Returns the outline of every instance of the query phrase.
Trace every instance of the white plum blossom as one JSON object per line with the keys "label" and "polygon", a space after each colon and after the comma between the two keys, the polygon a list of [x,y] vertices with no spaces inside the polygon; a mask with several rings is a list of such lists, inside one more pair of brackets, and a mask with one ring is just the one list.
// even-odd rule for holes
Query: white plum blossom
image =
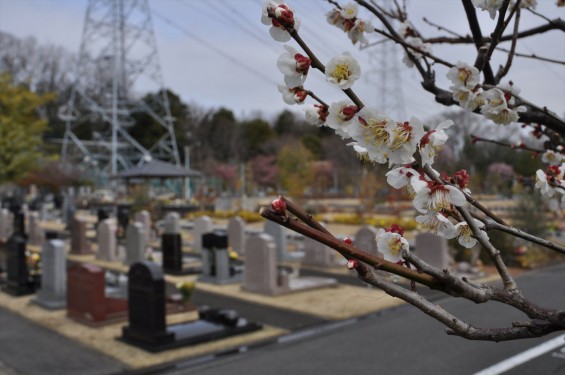
{"label": "white plum blossom", "polygon": [[[419,51],[427,53],[431,53],[431,46],[429,43],[425,43],[418,37],[409,37],[405,39],[406,42],[418,50],[410,49],[410,53],[416,60],[421,59],[422,55]],[[405,51],[403,61],[408,67],[412,67],[415,65],[411,59],[409,54]]]}
{"label": "white plum blossom", "polygon": [[357,3],[353,2],[349,2],[341,7],[340,16],[345,19],[352,19],[356,17],[358,13],[358,7]]}
{"label": "white plum blossom", "polygon": [[393,120],[384,115],[378,115],[376,109],[369,107],[364,107],[358,112],[357,121],[352,123],[348,129],[350,137],[354,139],[360,147],[366,148],[369,159],[381,164],[386,163],[388,153],[394,137],[393,129],[396,124]]}
{"label": "white plum blossom", "polygon": [[356,120],[356,115],[359,110],[357,106],[351,101],[344,100],[330,105],[325,125],[331,128],[343,139],[350,138],[349,129]]}
{"label": "white plum blossom", "polygon": [[326,64],[325,73],[327,80],[331,83],[338,86],[339,88],[344,90],[352,87],[353,83],[361,76],[361,69],[359,63],[347,51],[342,54],[333,58]]}
{"label": "white plum blossom", "polygon": [[458,206],[460,207],[465,205],[466,199],[463,193],[457,188],[453,186],[440,184],[435,181],[429,181],[426,187],[422,188],[417,192],[413,202],[413,204],[417,211],[422,213],[426,213],[429,211],[433,211],[438,212],[444,209],[449,209],[451,205]]}
{"label": "white plum blossom", "polygon": [[421,157],[423,166],[428,165],[432,165],[434,161],[435,156],[443,147],[448,138],[447,134],[445,133],[445,129],[449,128],[454,122],[450,120],[446,120],[438,125],[435,129],[428,131],[421,139],[419,143],[419,150]]}
{"label": "white plum blossom", "polygon": [[273,39],[280,42],[288,42],[291,38],[290,33],[286,30],[291,29],[298,30],[300,23],[300,19],[294,18],[294,14],[291,8],[281,0],[267,0],[264,4],[262,13],[261,22],[266,25],[271,25],[269,32]]}
{"label": "white plum blossom", "polygon": [[277,61],[277,68],[283,73],[285,82],[288,88],[300,87],[304,82],[312,61],[307,57],[301,54],[295,49],[289,45],[285,45],[286,52],[280,55]]}
{"label": "white plum blossom", "polygon": [[484,92],[484,97],[486,102],[481,108],[481,113],[496,123],[506,125],[512,122],[516,122],[519,118],[518,112],[523,112],[527,110],[523,105],[515,108],[508,107],[514,104],[514,98],[510,95],[497,88],[494,88]]}
{"label": "white plum blossom", "polygon": [[305,108],[305,118],[307,122],[313,125],[320,126],[325,124],[328,113],[328,108],[322,105],[316,104]]}
{"label": "white plum blossom", "polygon": [[457,64],[448,71],[447,76],[454,85],[451,89],[457,88],[456,89],[464,88],[473,89],[479,84],[480,74],[478,69],[458,60]]}
{"label": "white plum blossom", "polygon": [[544,197],[548,198],[552,198],[559,192],[563,193],[565,188],[565,162],[560,166],[554,165],[550,165],[545,172],[541,170],[536,170],[536,178],[535,187],[540,190],[540,192]]}
{"label": "white plum blossom", "polygon": [[547,150],[542,156],[542,162],[552,165],[560,165],[560,164],[565,162],[565,155],[561,153],[556,152],[552,150]]}
{"label": "white plum blossom", "polygon": [[[459,244],[467,248],[473,248],[477,242],[477,239],[473,237],[473,233],[471,228],[467,222],[460,222],[454,226],[454,233],[450,235],[449,233],[446,238],[452,238],[457,237]],[[488,235],[480,228],[484,228],[484,223],[478,220],[473,219],[475,224],[480,230],[482,236],[488,239]]]}
{"label": "white plum blossom", "polygon": [[365,33],[370,33],[374,32],[374,27],[368,22],[358,19],[356,19],[352,27],[347,33],[349,37],[353,44],[359,42],[361,46],[367,45],[368,41],[365,36]]}
{"label": "white plum blossom", "polygon": [[420,174],[409,165],[393,169],[386,173],[387,183],[392,187],[396,189],[400,189],[408,185],[413,177],[418,177],[419,179]]}
{"label": "white plum blossom", "polygon": [[403,250],[409,250],[409,243],[400,233],[386,232],[383,233],[381,229],[381,233],[378,233],[376,238],[377,242],[377,247],[379,251],[383,254],[385,260],[395,263],[400,263],[403,259],[402,254]]}
{"label": "white plum blossom", "polygon": [[454,238],[450,236],[454,233],[454,224],[447,218],[440,213],[431,211],[426,214],[415,217],[415,221],[421,224],[423,229],[434,234],[442,236],[448,238]]}
{"label": "white plum blossom", "polygon": [[302,104],[308,94],[302,87],[289,88],[285,85],[279,83],[278,88],[279,92],[283,95],[283,99],[286,104]]}
{"label": "white plum blossom", "polygon": [[453,99],[458,102],[463,109],[470,111],[474,111],[476,108],[481,107],[486,103],[482,90],[479,89],[475,91],[470,89],[466,87],[461,87],[457,88],[453,86],[449,88],[453,90]]}
{"label": "white plum blossom", "polygon": [[495,20],[496,13],[500,8],[502,6],[503,0],[472,0],[473,5],[477,8],[488,11],[491,19]]}
{"label": "white plum blossom", "polygon": [[406,164],[412,162],[413,158],[413,155],[416,151],[419,143],[424,134],[424,129],[423,124],[417,117],[412,117],[409,122],[407,121],[401,123],[397,122],[392,130],[392,139],[388,156],[390,166],[397,164]]}

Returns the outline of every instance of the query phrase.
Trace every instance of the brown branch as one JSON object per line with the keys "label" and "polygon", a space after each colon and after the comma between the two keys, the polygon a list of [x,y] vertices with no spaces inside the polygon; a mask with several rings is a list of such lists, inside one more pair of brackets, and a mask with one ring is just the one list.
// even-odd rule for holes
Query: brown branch
{"label": "brown branch", "polygon": [[[504,0],[501,7],[498,9],[499,14],[497,22],[495,29],[491,35],[491,41],[488,46],[487,52],[485,53],[481,62],[481,65],[476,67],[482,72],[489,63],[495,48],[498,44],[506,26],[504,18],[509,5],[510,0]],[[489,80],[486,79],[487,77],[485,76],[485,83],[489,84],[490,83],[495,84],[496,82],[493,77],[489,77]],[[493,80],[489,82],[490,78]]]}
{"label": "brown branch", "polygon": [[329,108],[329,106],[321,99],[311,91],[309,90],[307,90],[307,94],[315,100],[326,108]]}
{"label": "brown branch", "polygon": [[471,135],[472,141],[474,143],[478,142],[482,142],[494,144],[504,147],[515,149],[530,151],[538,154],[542,154],[546,151],[537,149],[531,148],[523,144],[518,145],[518,146],[503,142],[500,141],[483,138],[475,135]]}
{"label": "brown branch", "polygon": [[262,207],[260,211],[260,215],[269,220],[273,221],[294,231],[326,245],[336,250],[347,259],[356,259],[369,265],[374,268],[393,273],[427,286],[431,288],[437,288],[438,282],[432,277],[418,272],[380,258],[372,254],[363,251],[352,245],[349,245],[337,239],[325,231],[320,231],[287,216],[280,216],[270,209]]}
{"label": "brown branch", "polygon": [[514,30],[513,37],[509,54],[508,53],[507,61],[504,67],[500,69],[497,73],[494,80],[498,83],[508,72],[512,64],[516,46],[518,29],[520,18],[520,9],[516,7],[520,6],[518,1],[515,6],[516,14],[514,25]]}
{"label": "brown branch", "polygon": [[[516,52],[514,52],[514,55],[518,57],[535,59],[538,60],[546,62],[558,64],[565,65],[565,61],[558,60],[540,56],[536,55],[535,53],[527,54]],[[496,50],[497,50],[508,53],[511,51],[509,50],[501,47],[497,47]]]}
{"label": "brown branch", "polygon": [[472,0],[462,0],[463,6],[466,13],[467,18],[469,25],[473,38],[474,43],[479,54],[476,62],[475,63],[475,67],[483,72],[485,78],[485,82],[494,83],[494,76],[492,70],[487,60],[484,64],[479,57],[482,56],[481,50],[484,46],[483,37],[482,33],[477,17],[475,8],[471,1]]}
{"label": "brown branch", "polygon": [[559,245],[551,241],[534,236],[523,231],[517,228],[500,224],[489,220],[486,224],[486,229],[491,228],[503,232],[508,233],[512,235],[529,241],[540,245],[565,255],[565,247]]}

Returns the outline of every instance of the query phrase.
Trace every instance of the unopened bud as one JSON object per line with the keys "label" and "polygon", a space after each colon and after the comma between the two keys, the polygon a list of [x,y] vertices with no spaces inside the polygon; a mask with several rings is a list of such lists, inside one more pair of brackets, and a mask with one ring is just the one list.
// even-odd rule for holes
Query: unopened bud
{"label": "unopened bud", "polygon": [[282,216],[286,214],[286,203],[282,197],[280,197],[272,201],[271,206],[272,210],[276,213]]}
{"label": "unopened bud", "polygon": [[358,266],[358,261],[354,259],[349,259],[347,263],[347,268],[350,270],[356,269]]}
{"label": "unopened bud", "polygon": [[352,242],[351,238],[347,237],[343,239],[343,242],[349,245],[352,245],[353,241]]}

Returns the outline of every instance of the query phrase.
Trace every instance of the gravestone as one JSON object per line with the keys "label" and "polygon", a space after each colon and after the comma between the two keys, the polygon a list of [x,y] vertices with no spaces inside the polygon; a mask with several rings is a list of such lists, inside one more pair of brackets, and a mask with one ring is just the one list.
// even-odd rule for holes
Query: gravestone
{"label": "gravestone", "polygon": [[87,227],[88,223],[83,219],[79,217],[75,217],[72,224],[71,229],[71,244],[70,253],[73,254],[84,255],[93,253],[89,242],[87,238]]}
{"label": "gravestone", "polygon": [[[130,220],[131,209],[130,206],[126,205],[118,205],[117,207],[117,211],[116,215],[118,227],[125,231],[129,224]],[[148,229],[145,230],[148,231]]]}
{"label": "gravestone", "polygon": [[181,227],[180,216],[178,213],[174,212],[170,212],[166,214],[164,221],[164,233],[173,234],[177,234],[181,233]]}
{"label": "gravestone", "polygon": [[449,253],[447,240],[440,236],[430,233],[420,233],[415,238],[415,254],[424,261],[432,266],[441,269],[450,269],[451,259]]}
{"label": "gravestone", "polygon": [[0,211],[0,241],[2,242],[6,242],[10,236],[12,231],[12,225],[11,223],[12,221],[10,217],[10,212],[7,208],[2,208]]}
{"label": "gravestone", "polygon": [[149,262],[140,262],[132,265],[128,273],[129,282],[128,287],[128,314],[129,322],[128,326],[124,327],[122,337],[127,341],[140,342],[150,347],[170,344],[175,341],[175,335],[167,330],[165,315],[165,283],[162,270],[155,263]]}
{"label": "gravestone", "polygon": [[165,284],[162,271],[157,265],[151,262],[140,262],[131,266],[129,273],[129,299],[128,303],[129,317],[129,325],[123,328],[120,340],[151,352],[159,352],[164,350],[216,340],[235,335],[254,331],[263,328],[259,324],[247,321],[232,310],[225,310],[211,309],[204,307],[199,311],[199,320],[167,326],[165,316]]}
{"label": "gravestone", "polygon": [[142,223],[135,222],[128,225],[126,233],[126,256],[125,263],[128,265],[145,260],[145,254],[147,245],[145,241],[145,231]]}
{"label": "gravestone", "polygon": [[207,216],[203,216],[196,219],[194,223],[193,234],[193,250],[196,252],[202,252],[203,247],[202,246],[202,235],[209,232],[213,231],[213,224],[211,219]]}
{"label": "gravestone", "polygon": [[244,275],[244,282],[242,288],[247,291],[263,294],[272,295],[277,294],[278,290],[288,288],[288,274],[285,279],[277,280],[277,253],[275,244],[273,238],[269,235],[264,233],[259,235],[251,236],[248,240],[248,249],[245,263],[246,267],[246,271]]}
{"label": "gravestone", "polygon": [[227,284],[240,282],[242,280],[243,266],[240,262],[230,260],[227,248],[228,244],[227,233],[221,230],[215,230],[215,231],[207,233],[202,236],[202,244],[203,248],[202,255],[202,274],[198,280],[216,284]]}
{"label": "gravestone", "polygon": [[339,265],[338,258],[339,255],[336,251],[325,245],[308,237],[304,237],[304,248],[303,248],[305,255],[303,260],[303,264],[307,265],[324,267],[328,267],[335,266]]}
{"label": "gravestone", "polygon": [[110,218],[110,214],[108,210],[109,209],[102,208],[98,208],[97,211],[97,221],[96,226],[98,229],[98,226],[102,221]]}
{"label": "gravestone", "polygon": [[27,237],[24,232],[24,215],[21,211],[14,214],[14,230],[12,234],[5,245],[6,255],[6,265],[7,275],[4,289],[7,293],[18,296],[34,293],[37,286],[33,279],[30,278],[30,274],[28,268],[26,256],[26,249]]}
{"label": "gravestone", "polygon": [[67,317],[88,325],[95,326],[117,322],[123,320],[127,317],[127,302],[125,299],[106,297],[105,292],[105,278],[104,271],[99,267],[89,264],[81,264],[69,268],[67,272]]}
{"label": "gravestone", "polygon": [[288,257],[287,229],[284,227],[274,222],[267,220],[264,225],[264,232],[269,235],[273,237],[276,246],[278,259],[281,260],[286,260]]}
{"label": "gravestone", "polygon": [[383,258],[383,255],[378,250],[376,238],[377,233],[377,229],[371,226],[364,226],[359,229],[355,235],[354,245],[359,249],[377,256]]}
{"label": "gravestone", "polygon": [[232,249],[240,255],[245,256],[245,223],[243,219],[237,216],[232,218],[228,222],[227,230],[228,238],[228,242]]}
{"label": "gravestone", "polygon": [[28,216],[28,230],[29,240],[31,245],[42,246],[45,238],[45,234],[44,230],[40,227],[39,216],[38,212],[31,212]]}
{"label": "gravestone", "polygon": [[98,259],[106,261],[115,261],[119,260],[119,256],[117,247],[117,243],[116,234],[117,226],[114,219],[105,219],[98,224],[97,237],[98,251],[96,257]]}
{"label": "gravestone", "polygon": [[134,217],[134,221],[137,222],[142,223],[144,227],[145,232],[145,240],[148,245],[153,239],[151,235],[152,231],[152,222],[150,213],[146,210],[142,210],[142,211],[137,212]]}
{"label": "gravestone", "polygon": [[272,237],[264,233],[247,238],[246,253],[245,275],[242,289],[249,292],[267,295],[276,295],[337,285],[336,279],[323,277],[292,277],[285,267],[277,267],[277,258],[276,247]]}
{"label": "gravestone", "polygon": [[49,309],[58,309],[66,307],[66,268],[65,245],[64,241],[60,240],[51,240],[44,243],[42,247],[42,270],[41,287],[37,294],[34,302]]}

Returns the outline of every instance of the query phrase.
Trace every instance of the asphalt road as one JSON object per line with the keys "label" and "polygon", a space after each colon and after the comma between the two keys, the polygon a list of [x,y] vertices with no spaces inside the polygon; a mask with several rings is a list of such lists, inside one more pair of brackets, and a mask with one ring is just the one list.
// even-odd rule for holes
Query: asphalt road
{"label": "asphalt road", "polygon": [[[559,335],[559,333],[541,338],[498,343],[468,341],[464,339],[446,335],[442,325],[409,306],[404,306],[373,316],[350,325],[290,343],[271,345],[244,353],[221,358],[195,366],[181,368],[182,362],[177,365],[178,369],[164,372],[170,374],[224,375],[243,374],[250,375],[281,374],[392,374],[396,375],[409,374],[473,374]],[[527,273],[518,278],[518,282],[526,297],[545,306],[565,309],[565,264],[552,267]],[[467,301],[450,298],[434,301],[461,318],[476,325],[485,327],[506,326],[510,321],[524,319],[523,315],[501,304],[476,305]],[[565,348],[559,347],[510,370],[507,374],[565,374]]]}

